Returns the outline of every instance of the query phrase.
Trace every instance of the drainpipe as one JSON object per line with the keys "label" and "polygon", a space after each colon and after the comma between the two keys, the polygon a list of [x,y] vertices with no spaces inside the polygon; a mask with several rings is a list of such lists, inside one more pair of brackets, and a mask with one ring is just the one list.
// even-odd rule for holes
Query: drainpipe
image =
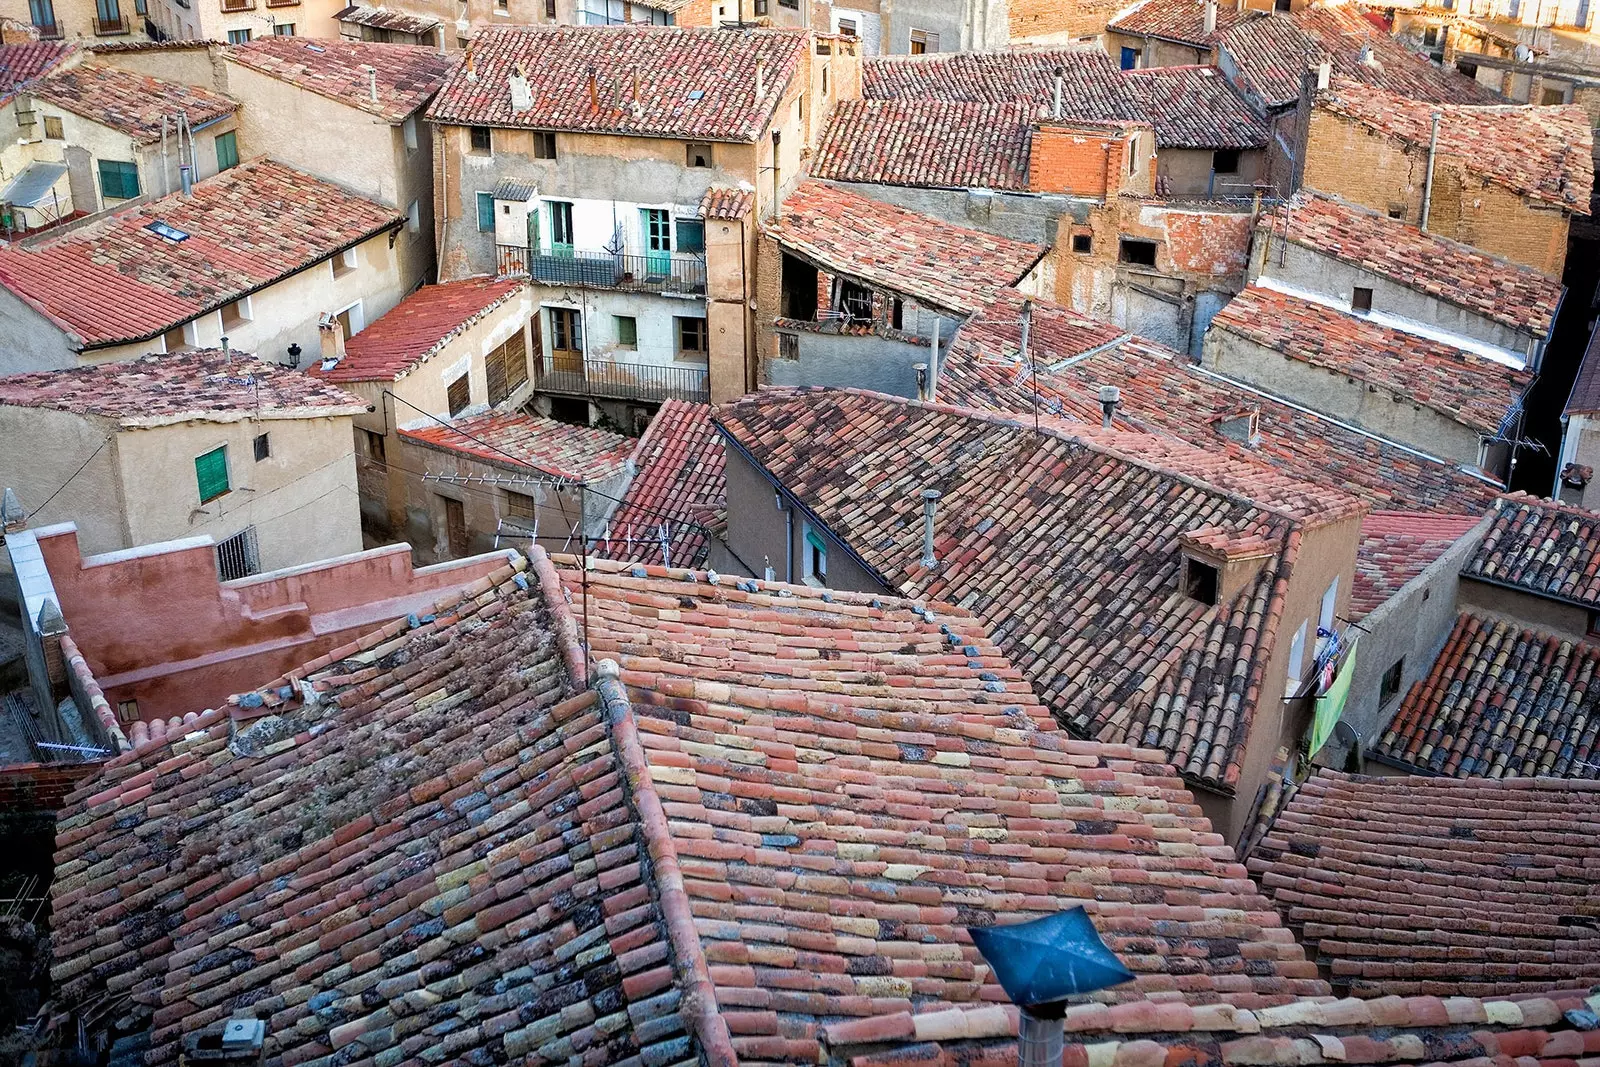
{"label": "drainpipe", "polygon": [[1432,115],[1431,131],[1419,228],[1424,232],[1428,231],[1431,203],[1431,196],[1439,131],[1442,116],[1441,112],[1435,111]]}
{"label": "drainpipe", "polygon": [[784,511],[786,528],[785,583],[793,584],[793,550],[794,546],[793,529],[793,508],[787,505],[780,492],[776,497],[777,506]]}
{"label": "drainpipe", "polygon": [[938,489],[924,489],[921,494],[923,513],[923,555],[920,562],[923,567],[930,569],[937,565],[937,558],[935,552],[935,524],[937,503],[942,495]]}

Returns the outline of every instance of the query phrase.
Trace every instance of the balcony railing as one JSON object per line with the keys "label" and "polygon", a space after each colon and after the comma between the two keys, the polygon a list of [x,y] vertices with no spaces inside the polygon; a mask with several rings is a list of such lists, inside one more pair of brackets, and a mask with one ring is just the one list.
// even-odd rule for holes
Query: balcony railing
{"label": "balcony railing", "polygon": [[663,252],[643,255],[614,254],[607,251],[564,250],[558,251],[534,250],[518,245],[497,245],[498,272],[503,275],[528,275],[533,280],[548,284],[688,295],[704,295],[706,291],[706,264],[703,256]]}
{"label": "balcony railing", "polygon": [[679,399],[695,402],[707,402],[709,398],[708,370],[703,367],[619,363],[607,360],[574,358],[533,359],[535,389],[545,392],[576,396],[654,402]]}
{"label": "balcony railing", "polygon": [[101,36],[120,35],[130,33],[128,18],[121,14],[108,18],[96,14],[94,21],[95,33]]}

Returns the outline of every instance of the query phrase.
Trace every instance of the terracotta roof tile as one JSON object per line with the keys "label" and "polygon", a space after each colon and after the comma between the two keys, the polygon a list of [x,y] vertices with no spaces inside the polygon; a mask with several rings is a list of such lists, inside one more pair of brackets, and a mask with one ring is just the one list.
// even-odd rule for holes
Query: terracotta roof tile
{"label": "terracotta roof tile", "polygon": [[194,127],[234,113],[240,105],[229,97],[197,87],[164,80],[115,67],[83,64],[47,75],[30,85],[30,94],[132,138],[138,144],[153,144],[161,139],[163,120],[183,110]]}
{"label": "terracotta roof tile", "polygon": [[985,232],[955,227],[941,219],[909,211],[819,181],[806,180],[785,199],[781,215],[765,227],[784,248],[808,258],[826,270],[850,275],[949,311],[970,313],[989,301],[1000,288],[1014,284],[1029,273],[1048,250],[1041,246],[1008,239]]}
{"label": "terracotta roof tile", "polygon": [[32,41],[21,43],[0,45],[0,103],[7,102],[20,90],[52,70],[72,53],[73,45],[63,41]]}
{"label": "terracotta roof tile", "polygon": [[1056,70],[1063,71],[1063,99],[1073,118],[1103,121],[1137,120],[1143,117],[1138,104],[1131,96],[1113,61],[1099,49],[1047,49],[1006,52],[962,52],[908,56],[884,56],[865,59],[862,64],[862,95],[869,99],[927,99],[951,102],[1027,103],[1035,108],[1048,107],[1053,103]]}
{"label": "terracotta roof tile", "polygon": [[[405,221],[392,210],[273,161],[256,159],[194,184],[192,197],[175,194],[120,211],[62,235],[0,249],[0,282],[89,348],[149,339]],[[158,220],[190,235],[183,241],[167,240],[146,228]]]}
{"label": "terracotta roof tile", "polygon": [[441,450],[467,454],[480,461],[512,469],[529,468],[557,477],[585,482],[604,480],[624,470],[635,446],[632,439],[602,430],[516,412],[491,411],[452,419],[448,425],[430,424],[397,431],[409,441]]}
{"label": "terracotta roof tile", "polygon": [[[1292,485],[1243,453],[1209,452],[1173,440],[1043,421],[1037,434],[1026,420],[854,391],[772,391],[720,408],[716,419],[728,435],[852,551],[861,566],[893,590],[955,602],[979,614],[1061,721],[1101,739],[1160,748],[1184,774],[1226,791],[1238,780],[1238,758],[1255,712],[1251,697],[1274,638],[1285,576],[1298,548],[1301,507],[1337,516],[1324,502],[1349,498]],[[1212,608],[1177,594],[1180,535],[1212,526],[1235,538],[1262,536],[1268,558],[1232,601]],[[935,544],[938,565],[921,567],[921,489],[941,489]]]}
{"label": "terracotta roof tile", "polygon": [[1563,292],[1562,283],[1535,270],[1510,262],[1345,201],[1303,190],[1261,218],[1260,230],[1350,264],[1486,318],[1542,338],[1549,335]]}
{"label": "terracotta roof tile", "polygon": [[395,381],[447,345],[458,334],[525,289],[525,283],[510,279],[470,278],[459,281],[424,286],[414,291],[388,312],[346,342],[346,356],[330,369],[324,369],[322,361],[314,359],[308,372],[314,376],[337,382]]}
{"label": "terracotta roof tile", "polygon": [[1531,776],[1592,779],[1600,776],[1600,755],[1596,742],[1600,732],[1600,685],[1594,680],[1600,661],[1600,647],[1522,628],[1514,623],[1462,613],[1427,677],[1412,687],[1373,751],[1381,757],[1430,772],[1461,778]]}
{"label": "terracotta roof tile", "polygon": [[1505,415],[1517,405],[1534,379],[1531,371],[1506,365],[1468,351],[1384,326],[1368,319],[1269,288],[1249,286],[1213,317],[1210,329],[1228,332],[1285,356],[1357,380],[1413,402],[1483,434],[1494,434]]}
{"label": "terracotta roof tile", "polygon": [[369,26],[374,28],[404,33],[423,38],[431,33],[440,25],[440,20],[431,17],[411,14],[396,10],[352,4],[335,13],[334,19],[347,24]]}
{"label": "terracotta roof tile", "polygon": [[[434,48],[326,38],[269,35],[224,49],[223,57],[249,68],[396,123],[420,109],[441,86],[457,61]],[[377,99],[373,99],[373,71],[375,75]]]}
{"label": "terracotta roof tile", "polygon": [[1350,604],[1352,621],[1359,621],[1393,597],[1482,521],[1481,517],[1406,511],[1373,511],[1363,519]]}
{"label": "terracotta roof tile", "polygon": [[1476,553],[1462,570],[1464,574],[1600,610],[1600,513],[1519,493],[1497,499],[1491,512],[1491,524]]}
{"label": "terracotta roof tile", "polygon": [[1187,44],[1200,48],[1206,48],[1217,34],[1237,24],[1261,17],[1262,13],[1236,4],[1223,2],[1216,3],[1216,29],[1210,33],[1205,30],[1205,0],[1144,0],[1112,20],[1107,27],[1110,31],[1135,36],[1145,36]]}
{"label": "terracotta roof tile", "polygon": [[206,349],[156,355],[67,369],[0,376],[0,404],[50,409],[115,418],[124,426],[148,426],[185,421],[232,421],[244,418],[285,418],[364,413],[368,404],[359,397],[294,370],[243,353]]}
{"label": "terracotta roof tile", "polygon": [[1033,106],[1019,100],[999,103],[912,98],[888,100],[863,99],[839,102],[823,136],[812,171],[813,177],[840,181],[932,187],[978,187],[1005,190],[1027,190]]}
{"label": "terracotta roof tile", "polygon": [[726,502],[724,445],[712,427],[710,406],[669,399],[652,419],[633,453],[636,473],[609,523],[611,534],[633,542],[601,542],[595,551],[608,558],[644,562],[662,562],[662,550],[655,538],[663,524],[667,527],[671,563],[680,566],[703,566],[708,549],[704,525]]}
{"label": "terracotta roof tile", "polygon": [[1343,116],[1425,152],[1431,141],[1432,114],[1441,113],[1438,152],[1457,158],[1468,171],[1527,197],[1560,206],[1586,216],[1593,187],[1592,132],[1587,115],[1580,107],[1515,105],[1493,106],[1438,105],[1417,102],[1390,91],[1340,77],[1317,97],[1317,106]]}
{"label": "terracotta roof tile", "polygon": [[[429,118],[438,122],[752,143],[771,119],[787,85],[809,59],[808,37],[801,31],[692,28],[688,27],[503,27],[479,30],[468,51],[474,67],[458,66],[430,108]],[[519,68],[528,79],[533,104],[527,111],[513,111],[509,80]],[[764,65],[762,98],[756,99],[757,65]],[[596,79],[592,100],[590,74]]]}
{"label": "terracotta roof tile", "polygon": [[1265,120],[1261,119],[1217,67],[1202,65],[1188,65],[1125,71],[1121,77],[1154,127],[1158,148],[1189,149],[1239,148],[1246,149],[1265,147],[1271,136]]}
{"label": "terracotta roof tile", "polygon": [[[1600,855],[1600,783],[1525,779],[1498,781],[1411,776],[1364,778],[1324,771],[1305,781],[1250,859],[1249,869],[1339,989],[1364,998],[1449,992],[1454,997],[1503,997],[1600,984],[1593,906]],[[1500,1038],[1500,1052],[1510,1052],[1512,1042]]]}
{"label": "terracotta roof tile", "polygon": [[735,220],[742,219],[752,211],[755,201],[755,190],[742,182],[739,186],[715,185],[710,186],[702,199],[699,213],[701,218]]}

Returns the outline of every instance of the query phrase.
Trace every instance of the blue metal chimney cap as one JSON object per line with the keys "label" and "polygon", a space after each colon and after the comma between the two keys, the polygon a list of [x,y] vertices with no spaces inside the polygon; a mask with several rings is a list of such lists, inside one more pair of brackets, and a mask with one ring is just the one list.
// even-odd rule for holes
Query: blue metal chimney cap
{"label": "blue metal chimney cap", "polygon": [[1066,998],[1122,984],[1135,977],[1101,939],[1082,906],[1018,924],[968,928],[969,935],[1013,1003],[1041,1017],[1064,1013]]}

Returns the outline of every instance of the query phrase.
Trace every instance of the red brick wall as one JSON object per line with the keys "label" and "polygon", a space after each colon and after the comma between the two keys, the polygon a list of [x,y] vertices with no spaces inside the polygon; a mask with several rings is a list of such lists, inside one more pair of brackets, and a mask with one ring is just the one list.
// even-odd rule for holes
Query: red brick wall
{"label": "red brick wall", "polygon": [[1098,197],[1106,196],[1108,173],[1112,178],[1113,192],[1125,168],[1124,155],[1125,145],[1121,134],[1113,132],[1097,133],[1062,126],[1042,125],[1035,130],[1030,151],[1029,178],[1031,191]]}
{"label": "red brick wall", "polygon": [[29,763],[0,768],[0,812],[59,809],[69,794],[85,779],[100,770],[101,763],[87,763],[62,765]]}
{"label": "red brick wall", "polygon": [[1008,9],[1009,30],[1012,42],[1041,38],[1060,39],[1100,34],[1104,32],[1107,22],[1126,5],[1124,0],[1011,0]]}

